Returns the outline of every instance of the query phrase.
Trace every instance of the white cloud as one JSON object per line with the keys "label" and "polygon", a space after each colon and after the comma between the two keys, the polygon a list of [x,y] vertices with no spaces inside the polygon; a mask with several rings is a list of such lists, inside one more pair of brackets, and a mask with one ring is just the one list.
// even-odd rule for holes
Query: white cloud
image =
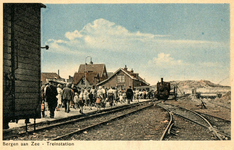
{"label": "white cloud", "polygon": [[190,67],[195,68],[199,67],[214,68],[223,67],[217,62],[207,62],[203,61],[205,62],[190,63],[186,62],[186,63],[181,60],[176,60],[168,54],[163,53],[159,53],[157,57],[155,57],[151,60],[148,61],[148,65],[151,66],[153,66],[151,65],[159,67],[168,68],[177,66],[186,67]]}
{"label": "white cloud", "polygon": [[158,66],[165,66],[163,67],[168,66],[182,65],[186,65],[181,61],[183,60],[176,60],[169,55],[171,54],[167,54],[161,53],[159,54],[158,55],[158,56],[153,58],[153,60],[151,60],[147,63],[150,64],[152,64]]}
{"label": "white cloud", "polygon": [[[88,50],[93,50],[97,51],[101,50],[116,51],[122,52],[129,51],[137,51],[139,52],[143,50],[146,51],[150,51],[156,47],[155,51],[163,49],[165,50],[178,49],[188,49],[198,47],[202,48],[221,47],[225,45],[215,42],[206,41],[186,40],[176,40],[168,39],[169,35],[156,35],[149,33],[143,33],[139,31],[135,32],[129,32],[126,28],[104,19],[100,18],[100,19],[95,20],[91,23],[89,23],[83,27],[80,31],[76,30],[72,32],[66,32],[64,36],[68,39],[66,40],[52,39],[47,41],[47,44],[49,44],[52,51],[50,52],[62,52],[71,53],[79,51],[79,53],[84,52]],[[173,62],[176,63],[181,63],[179,62]]]}
{"label": "white cloud", "polygon": [[75,41],[71,41],[57,40],[49,39],[45,44],[45,45],[49,45],[49,50],[46,52],[52,52],[52,53],[54,52],[59,53],[74,54],[82,54],[85,52],[78,51],[71,48],[69,48],[73,45],[74,45],[78,44],[73,42]]}
{"label": "white cloud", "polygon": [[68,40],[67,41],[61,40],[52,39],[48,40],[46,44],[50,44],[51,49],[54,49],[53,52],[60,52],[64,51],[64,50],[69,52],[76,51],[77,49],[81,50],[88,49],[105,49],[111,51],[122,51],[134,49],[133,47],[137,45],[139,41],[153,41],[155,37],[160,37],[167,36],[169,35],[156,35],[148,33],[142,33],[139,31],[135,33],[131,32],[130,32],[125,28],[121,26],[107,20],[101,18],[96,20],[92,23],[89,23],[83,27],[83,29],[79,31],[77,29],[73,32],[67,32],[66,31],[65,36]]}
{"label": "white cloud", "polygon": [[56,50],[56,52],[66,52],[67,51],[67,47],[66,46],[67,42],[62,40],[57,40],[49,39],[47,43],[46,41],[46,45],[49,45],[49,51],[47,52],[50,52],[54,50]]}
{"label": "white cloud", "polygon": [[86,35],[90,35],[97,36],[101,37],[105,35],[106,36],[124,36],[129,34],[127,29],[121,26],[117,25],[113,22],[111,22],[101,18],[94,21],[93,24],[90,23],[85,26],[81,31],[80,33]]}
{"label": "white cloud", "polygon": [[70,40],[74,40],[76,38],[81,38],[83,35],[77,30],[73,31],[75,32],[67,32],[65,33],[65,37],[69,39]]}
{"label": "white cloud", "polygon": [[[68,68],[60,71],[64,73],[63,77],[69,76],[67,74],[73,75],[78,63],[83,63],[85,56],[89,55],[96,58],[97,62],[114,63],[117,69],[122,63],[126,64],[128,63],[134,65],[133,69],[139,67],[139,73],[148,80],[157,80],[161,77],[165,77],[173,79],[177,76],[176,79],[197,76],[197,71],[193,70],[202,70],[201,73],[206,71],[210,76],[216,74],[212,72],[217,69],[219,60],[215,59],[215,60],[209,58],[215,57],[216,59],[219,52],[221,55],[221,60],[226,59],[226,54],[222,56],[223,52],[227,53],[229,50],[229,43],[205,41],[189,40],[175,40],[169,35],[157,35],[150,33],[143,33],[139,31],[135,32],[128,31],[126,28],[104,19],[98,19],[90,23],[89,23],[80,30],[76,30],[72,32],[66,32],[64,36],[59,39],[50,39],[45,43],[51,47],[47,52],[55,52],[61,54],[71,54],[76,57],[74,65],[73,63],[74,68],[67,67],[68,65],[72,66],[70,62],[64,66],[58,65],[58,68]],[[205,55],[209,53],[211,57],[197,57]],[[107,52],[120,52],[122,53],[115,53],[114,57],[111,53]],[[119,59],[121,61],[113,61],[115,56],[115,60]],[[135,53],[125,54],[130,51]],[[47,70],[54,69],[54,67],[48,69],[46,65]],[[179,55],[179,59],[174,55]],[[61,58],[64,56],[60,54]],[[150,75],[149,70],[152,71]],[[65,40],[60,40],[65,38]],[[152,56],[157,56],[153,58]]]}

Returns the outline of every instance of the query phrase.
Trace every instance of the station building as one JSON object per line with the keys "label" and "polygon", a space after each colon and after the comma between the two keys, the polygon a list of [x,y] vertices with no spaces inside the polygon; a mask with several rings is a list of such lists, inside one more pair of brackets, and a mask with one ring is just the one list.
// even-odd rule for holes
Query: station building
{"label": "station building", "polygon": [[135,73],[133,70],[133,69],[129,71],[126,65],[125,68],[120,68],[111,75],[108,79],[104,80],[97,84],[97,86],[114,87],[118,88],[119,89],[126,89],[130,86],[134,88],[136,87],[143,86],[147,86],[151,85],[144,80],[144,79],[139,76],[139,73]]}

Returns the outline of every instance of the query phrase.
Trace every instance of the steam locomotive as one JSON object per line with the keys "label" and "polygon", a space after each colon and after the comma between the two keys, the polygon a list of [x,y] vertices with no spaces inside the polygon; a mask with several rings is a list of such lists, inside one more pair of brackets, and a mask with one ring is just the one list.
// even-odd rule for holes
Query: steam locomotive
{"label": "steam locomotive", "polygon": [[163,100],[167,100],[170,94],[171,87],[170,82],[165,82],[164,83],[163,78],[161,78],[161,82],[158,82],[157,85],[157,89],[155,93],[155,97],[159,100],[161,99]]}

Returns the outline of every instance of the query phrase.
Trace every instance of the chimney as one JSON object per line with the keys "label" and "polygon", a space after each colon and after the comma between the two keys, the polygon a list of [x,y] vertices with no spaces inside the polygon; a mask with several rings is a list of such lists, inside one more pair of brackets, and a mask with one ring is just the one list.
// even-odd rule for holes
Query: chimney
{"label": "chimney", "polygon": [[58,77],[59,75],[59,69],[58,71]]}
{"label": "chimney", "polygon": [[161,78],[161,83],[163,83],[163,78]]}
{"label": "chimney", "polygon": [[128,71],[127,70],[127,66],[126,64],[124,70]]}
{"label": "chimney", "polygon": [[132,74],[134,72],[132,68],[131,71]]}

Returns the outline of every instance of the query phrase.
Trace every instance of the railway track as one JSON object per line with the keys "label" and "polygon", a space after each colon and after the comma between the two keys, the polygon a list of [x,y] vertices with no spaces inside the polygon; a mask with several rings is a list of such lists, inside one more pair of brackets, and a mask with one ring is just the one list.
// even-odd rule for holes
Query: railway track
{"label": "railway track", "polygon": [[[99,125],[104,124],[111,121],[128,115],[129,114],[136,112],[149,107],[153,104],[145,106],[148,102],[140,102],[142,103],[137,103],[120,107],[119,107],[112,109],[108,109],[101,111],[103,112],[91,114],[77,118],[72,117],[74,118],[73,119],[69,118],[69,120],[67,119],[61,122],[57,122],[47,125],[49,124],[38,125],[37,129],[35,130],[28,130],[28,132],[23,132],[16,134],[12,135],[4,136],[4,139],[14,139],[17,137],[22,138],[33,134],[35,136],[40,136],[40,134],[46,133],[50,131],[51,130],[57,130],[56,135],[52,134],[49,138],[44,136],[39,138],[40,139],[55,140],[77,133],[84,131],[82,130],[87,130],[95,127]],[[121,114],[124,110],[125,111],[129,109],[131,109],[135,108],[135,110]],[[81,122],[87,122],[86,125],[82,126],[83,127],[79,126],[80,121]],[[94,118],[101,118],[98,120],[106,120],[104,121],[91,121],[93,120],[97,120]],[[64,133],[65,129],[71,131],[66,131],[66,133]],[[119,112],[121,115],[116,116]],[[112,118],[110,119],[105,119],[107,118]]]}
{"label": "railway track", "polygon": [[[210,116],[209,120],[205,118],[206,116],[190,110],[184,109],[186,108],[177,107],[173,105],[162,103],[157,103],[157,105],[169,111],[178,116],[182,117],[208,129],[218,138],[216,139],[222,140],[226,140],[231,138],[229,134],[227,132],[223,132],[226,131],[221,128],[221,126],[224,124],[219,122],[221,121],[215,118]],[[216,126],[220,127],[218,128],[214,125],[217,124],[219,123],[220,124]],[[226,123],[226,127],[227,125],[228,124],[230,125],[230,121],[229,123]],[[218,121],[215,121],[216,120]]]}
{"label": "railway track", "polygon": [[169,116],[170,119],[168,124],[161,137],[160,140],[161,141],[162,141],[168,133],[168,136],[171,132],[171,130],[174,124],[173,117],[173,113],[169,111],[169,113],[168,111],[170,118]]}
{"label": "railway track", "polygon": [[222,138],[227,140],[230,139],[231,135],[231,121],[221,118],[217,117],[207,114],[202,113],[200,112],[196,112],[201,115],[209,121],[212,125],[218,132],[220,135],[221,133]]}
{"label": "railway track", "polygon": [[216,102],[209,101],[210,104],[215,105],[219,107],[221,107],[227,109],[231,111],[231,104],[230,106],[226,106],[223,104]]}
{"label": "railway track", "polygon": [[[85,117],[86,116],[97,115],[97,111],[93,111],[88,113],[83,114],[79,114],[72,116],[67,117],[54,120],[49,120],[37,123],[27,125],[19,127],[18,127],[11,129],[3,130],[3,135],[6,136],[9,134],[11,134],[22,135],[27,133],[31,133],[38,130],[44,126],[50,126],[52,127],[57,125],[57,123],[62,123],[71,120]],[[109,112],[110,111],[114,111],[112,112],[118,111],[124,109],[126,108],[124,107],[130,107],[127,105],[121,105],[123,106],[119,106],[110,108],[105,108],[101,110],[99,110],[98,115],[101,115]],[[148,102],[146,101],[144,102],[140,102],[132,104],[131,104],[132,106],[139,105],[144,104],[142,103]]]}
{"label": "railway track", "polygon": [[100,119],[96,122],[95,123],[90,125],[76,130],[60,136],[56,137],[50,140],[66,140],[70,138],[70,136],[74,135],[75,134],[79,134],[84,132],[88,132],[86,131],[92,129],[101,125],[104,125],[109,123],[118,119],[120,119],[129,115],[140,111],[150,107],[154,105],[152,104],[148,104],[148,105],[146,104],[145,106],[135,107],[135,108],[130,110],[126,112],[117,114],[111,117],[108,117],[108,119]]}

